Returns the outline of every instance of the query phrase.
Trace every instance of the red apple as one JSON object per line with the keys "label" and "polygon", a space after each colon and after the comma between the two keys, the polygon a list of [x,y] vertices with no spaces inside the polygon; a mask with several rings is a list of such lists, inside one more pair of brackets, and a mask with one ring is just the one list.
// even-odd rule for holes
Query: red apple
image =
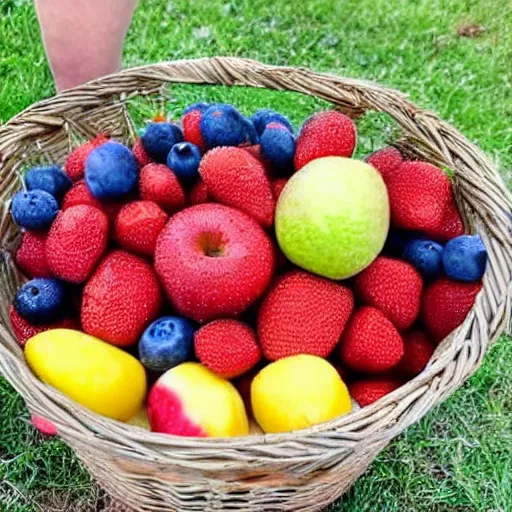
{"label": "red apple", "polygon": [[207,203],[193,206],[181,211],[172,217],[158,238],[155,253],[155,267],[168,297],[176,311],[199,322],[209,321],[221,317],[237,315],[246,309],[263,294],[271,279],[274,266],[274,251],[272,242],[257,222],[244,213],[230,207],[219,204]]}

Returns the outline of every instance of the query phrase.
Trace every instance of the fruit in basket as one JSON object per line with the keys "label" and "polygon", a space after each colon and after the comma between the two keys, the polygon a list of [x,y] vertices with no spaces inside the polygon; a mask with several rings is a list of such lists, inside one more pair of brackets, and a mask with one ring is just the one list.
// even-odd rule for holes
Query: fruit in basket
{"label": "fruit in basket", "polygon": [[348,391],[335,368],[329,363],[323,359],[312,355],[297,355],[273,362],[260,371],[253,381],[251,387],[251,400],[253,412],[256,420],[265,433],[275,433],[284,432],[306,428],[331,420],[351,411],[351,403]]}
{"label": "fruit in basket", "polygon": [[254,367],[261,360],[261,351],[254,330],[241,322],[231,319],[220,319],[204,325],[194,335],[194,348],[196,356],[201,363],[215,373],[223,378],[230,379],[240,376]]}
{"label": "fruit in basket", "polygon": [[16,265],[20,271],[30,278],[39,277],[49,277],[51,274],[47,263],[45,250],[47,234],[46,232],[28,231],[23,233],[20,245],[17,250],[15,256]]}
{"label": "fruit in basket", "polygon": [[440,242],[445,242],[451,239],[464,234],[464,226],[453,198],[445,210],[441,224],[432,229],[426,231],[427,235]]}
{"label": "fruit in basket", "polygon": [[292,176],[282,191],[276,208],[275,225],[278,243],[287,258],[300,267],[325,277],[338,280],[353,276],[369,265],[382,249],[389,229],[389,202],[385,185],[379,173],[370,165],[357,160],[338,157],[328,157],[314,160]]}
{"label": "fruit in basket", "polygon": [[52,165],[54,166],[39,167],[28,170],[25,175],[25,182],[28,190],[43,190],[49,193],[60,203],[66,193],[70,188],[72,184],[70,179],[62,170],[58,165]]}
{"label": "fruit in basket", "polygon": [[85,181],[89,190],[94,197],[103,201],[113,201],[125,198],[129,194],[133,191],[136,186],[138,177],[138,164],[132,152],[124,145],[114,141],[109,141],[94,149],[89,155],[86,161],[85,168]]}
{"label": "fruit in basket", "polygon": [[242,399],[234,386],[228,381],[221,378],[200,364],[189,362],[180,365],[164,373],[155,384],[149,394],[147,404],[148,415],[152,431],[182,436],[205,437],[230,437],[247,435],[249,431],[248,420]]}
{"label": "fruit in basket", "polygon": [[141,337],[138,347],[139,358],[143,365],[150,370],[158,372],[164,372],[180,364],[191,360],[194,355],[194,334],[196,329],[193,323],[189,320],[185,318],[176,316],[164,316],[151,323],[145,330]]}
{"label": "fruit in basket", "polygon": [[194,186],[191,190],[189,196],[189,201],[191,205],[201,204],[208,202],[213,202],[213,199],[209,193],[205,183],[200,179]]}
{"label": "fruit in basket", "polygon": [[198,147],[191,143],[187,142],[183,142],[177,144],[172,147],[167,159],[167,165],[176,176],[183,186],[189,186],[194,184],[199,178],[199,164],[201,160],[201,153]]}
{"label": "fruit in basket", "polygon": [[419,315],[423,285],[421,277],[414,267],[408,263],[397,259],[379,256],[374,262],[355,277],[354,282],[355,291],[365,304],[379,309],[395,326],[398,330],[403,331],[409,328]]}
{"label": "fruit in basket", "polygon": [[299,354],[308,354],[324,357],[329,356],[338,342],[353,309],[354,301],[351,290],[339,284],[303,271],[292,271],[279,278],[273,285],[260,306],[257,323],[258,335],[265,357],[271,361]]}
{"label": "fruit in basket", "polygon": [[197,103],[192,105],[191,105],[185,109],[181,122],[185,141],[195,144],[203,153],[206,149],[204,140],[201,131],[200,125],[203,112],[210,106],[205,103]]}
{"label": "fruit in basket", "polygon": [[131,425],[147,430],[151,430],[151,428],[148,417],[146,408],[142,407],[135,415],[126,422]]}
{"label": "fruit in basket", "polygon": [[296,144],[294,136],[287,127],[280,123],[273,122],[268,124],[260,137],[261,155],[271,164],[273,169],[277,172],[291,174],[293,171],[293,162]]}
{"label": "fruit in basket", "polygon": [[185,207],[186,199],[183,189],[174,173],[165,165],[153,163],[146,166],[141,170],[139,180],[140,197],[144,200],[152,201],[157,204],[170,216]]}
{"label": "fruit in basket", "polygon": [[384,182],[387,184],[390,178],[397,170],[403,161],[403,158],[400,152],[395,147],[390,146],[377,150],[366,158],[365,161],[377,169],[383,178]]}
{"label": "fruit in basket", "polygon": [[155,254],[155,267],[168,298],[177,312],[199,322],[203,322],[224,316],[234,316],[245,310],[263,294],[271,279],[274,266],[274,255],[272,242],[257,222],[244,213],[220,204],[207,203],[190,207],[176,214],[171,218],[158,238]]}
{"label": "fruit in basket", "polygon": [[147,125],[141,137],[141,142],[145,151],[150,158],[157,162],[165,164],[169,153],[171,149],[174,145],[183,141],[183,134],[180,128],[175,124],[167,122],[152,122]]}
{"label": "fruit in basket", "polygon": [[105,251],[108,243],[109,223],[104,213],[95,207],[87,205],[76,205],[59,212],[49,232],[46,242],[46,258],[50,269],[53,275],[59,278],[72,283],[83,283],[89,276]]}
{"label": "fruit in basket", "polygon": [[403,335],[404,345],[404,355],[396,369],[398,372],[403,374],[408,377],[413,377],[419,374],[424,369],[431,357],[434,351],[434,345],[423,331],[416,329]]}
{"label": "fruit in basket", "polygon": [[403,254],[403,258],[414,266],[425,279],[433,279],[439,277],[443,271],[442,263],[443,249],[442,245],[434,241],[420,238],[410,240],[405,246]]}
{"label": "fruit in basket", "polygon": [[122,248],[135,253],[149,256],[153,256],[158,236],[167,222],[168,218],[167,214],[153,201],[141,200],[143,201],[134,201],[127,204],[121,209],[115,221],[114,238]]}
{"label": "fruit in basket", "polygon": [[349,391],[351,396],[360,407],[365,407],[373,403],[388,394],[394,391],[400,387],[402,383],[397,379],[393,377],[373,377],[375,378],[362,379],[349,384]]}
{"label": "fruit in basket", "polygon": [[28,230],[45,230],[50,226],[57,215],[59,208],[57,201],[52,195],[45,191],[41,190],[34,190],[30,191],[20,191],[15,194],[12,200],[11,207],[12,216],[17,225]]}
{"label": "fruit in basket", "polygon": [[132,148],[132,152],[137,162],[141,168],[152,163],[152,160],[146,152],[144,148],[140,139],[137,139],[134,144]]}
{"label": "fruit in basket", "polygon": [[146,378],[144,368],[134,357],[119,349],[94,337],[78,331],[63,329],[53,329],[38,334],[28,340],[25,346],[25,357],[30,368],[41,380],[60,391],[78,403],[99,414],[122,421],[126,421],[133,417],[141,407],[146,394]]}
{"label": "fruit in basket", "polygon": [[32,426],[38,430],[41,434],[49,436],[55,436],[58,432],[55,424],[48,420],[40,416],[36,415],[31,415],[31,422]]}
{"label": "fruit in basket", "polygon": [[247,120],[243,116],[235,107],[225,104],[214,104],[207,108],[202,114],[200,122],[200,128],[206,147],[209,149],[220,146],[237,146],[250,140],[248,132]]}
{"label": "fruit in basket", "polygon": [[93,149],[108,141],[108,137],[102,134],[76,148],[68,156],[65,163],[65,172],[73,182],[75,182],[84,178],[85,168],[85,163],[87,158]]}
{"label": "fruit in basket", "polygon": [[263,108],[256,111],[251,118],[252,123],[255,128],[258,135],[261,135],[269,124],[273,122],[283,125],[292,133],[294,132],[293,126],[286,116],[267,108]]}
{"label": "fruit in basket", "polygon": [[336,111],[325,111],[313,115],[307,119],[302,127],[297,141],[294,162],[297,171],[313,160],[330,156],[346,157],[350,158],[354,152],[357,140],[357,135],[356,128],[352,120],[348,116]]}
{"label": "fruit in basket", "polygon": [[287,178],[277,178],[271,182],[271,185],[274,197],[277,202],[288,180]]}
{"label": "fruit in basket", "polygon": [[445,277],[442,277],[431,283],[424,291],[422,302],[422,316],[423,322],[434,342],[438,343],[447,336],[462,323],[471,309],[475,301],[477,295],[482,288],[482,282],[468,283],[455,281]]}
{"label": "fruit in basket", "polygon": [[67,305],[68,295],[68,291],[65,283],[60,280],[53,278],[35,278],[25,283],[17,292],[14,298],[13,304],[16,311],[19,315],[29,322],[36,325],[52,323],[62,317]]}
{"label": "fruit in basket", "polygon": [[275,202],[270,183],[267,177],[263,164],[245,150],[241,148],[231,147],[219,147],[210,151],[204,156],[200,166],[200,174],[209,192],[218,202],[238,209],[246,213],[258,221],[265,227],[269,227],[273,224],[274,218]]}
{"label": "fruit in basket", "polygon": [[379,310],[373,307],[363,306],[356,310],[349,322],[340,341],[339,351],[342,362],[353,370],[364,373],[374,374],[387,372],[399,363],[404,354],[404,343],[400,334],[388,318]]}
{"label": "fruit in basket", "polygon": [[446,243],[442,257],[442,262],[445,273],[449,278],[460,281],[469,282],[479,281],[484,275],[487,262],[487,250],[479,235],[463,235],[452,239]]}
{"label": "fruit in basket", "polygon": [[142,333],[149,323],[156,318],[160,310],[162,300],[159,283],[152,266],[146,260],[121,250],[114,250],[105,256],[85,286],[83,291],[81,313],[81,321],[84,331],[109,343],[123,347],[132,345],[138,341]]}

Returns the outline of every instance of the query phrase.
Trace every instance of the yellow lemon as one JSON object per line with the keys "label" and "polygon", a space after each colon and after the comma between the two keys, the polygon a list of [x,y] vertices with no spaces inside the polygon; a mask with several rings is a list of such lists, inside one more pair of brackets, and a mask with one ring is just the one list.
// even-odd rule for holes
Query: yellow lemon
{"label": "yellow lemon", "polygon": [[156,382],[148,396],[148,416],[153,431],[184,436],[207,437],[228,437],[248,435],[249,431],[248,420],[242,398],[234,386],[228,381],[218,376],[205,367],[198,363],[189,362],[177,366],[169,370]]}
{"label": "yellow lemon", "polygon": [[28,340],[25,347],[25,354],[28,364],[34,373],[44,382],[57,389],[80,404],[99,414],[122,421],[126,421],[133,417],[141,408],[146,392],[146,375],[143,366],[133,357],[120,349],[82,332],[68,329],[53,329],[37,334]]}
{"label": "yellow lemon", "polygon": [[252,382],[251,389],[251,402],[255,418],[263,430],[267,433],[275,433],[284,432],[306,428],[335,418],[351,411],[351,401],[347,388],[334,367],[324,359],[310,355],[296,355],[273,362],[261,370]]}

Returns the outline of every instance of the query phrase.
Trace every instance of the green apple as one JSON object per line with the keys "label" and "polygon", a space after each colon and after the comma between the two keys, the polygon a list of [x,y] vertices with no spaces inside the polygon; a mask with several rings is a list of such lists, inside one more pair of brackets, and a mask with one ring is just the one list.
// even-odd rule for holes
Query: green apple
{"label": "green apple", "polygon": [[312,161],[292,176],[283,189],[276,208],[275,227],[279,246],[288,259],[297,265],[309,271],[334,280],[346,279],[358,273],[369,265],[382,250],[389,228],[390,211],[387,189],[381,176],[372,166],[362,161],[340,157],[324,157]]}

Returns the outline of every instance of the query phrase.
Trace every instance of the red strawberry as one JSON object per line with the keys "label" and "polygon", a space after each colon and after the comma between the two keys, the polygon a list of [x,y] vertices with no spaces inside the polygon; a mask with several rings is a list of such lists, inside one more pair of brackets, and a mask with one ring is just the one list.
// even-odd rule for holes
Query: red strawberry
{"label": "red strawberry", "polygon": [[208,189],[215,199],[221,203],[239,209],[254,218],[264,226],[269,228],[273,223],[275,203],[270,184],[263,165],[247,151],[241,148],[233,147],[218,147],[208,152],[203,158],[200,165],[200,174]]}
{"label": "red strawberry", "polygon": [[421,297],[423,285],[421,276],[411,264],[400,260],[381,256],[354,278],[355,291],[365,304],[378,308],[391,320],[397,329],[402,331],[408,329],[418,317],[421,304]]}
{"label": "red strawberry", "polygon": [[46,243],[46,258],[52,274],[61,279],[74,283],[81,283],[86,280],[102,256],[107,246],[109,226],[107,218],[104,213],[94,207],[87,205],[78,205],[59,212],[49,232]]}
{"label": "red strawberry", "polygon": [[275,200],[277,201],[278,200],[281,193],[288,180],[289,179],[283,178],[279,178],[272,181],[271,184]]}
{"label": "red strawberry", "polygon": [[184,208],[186,199],[185,194],[178,180],[172,171],[166,165],[153,163],[146,166],[141,170],[139,181],[140,194],[142,199],[155,202],[159,206],[168,214],[171,215]]}
{"label": "red strawberry", "polygon": [[391,377],[383,377],[381,378],[377,378],[361,380],[348,385],[348,387],[351,397],[362,407],[368,406],[381,398],[399,388],[401,385],[400,381]]}
{"label": "red strawberry", "polygon": [[379,171],[385,183],[387,184],[388,180],[396,171],[403,161],[403,158],[400,152],[396,148],[389,146],[374,152],[366,158],[366,162],[370,164]]}
{"label": "red strawberry", "polygon": [[81,319],[84,332],[88,333],[114,345],[123,347],[131,345],[137,342],[140,336],[149,323],[156,318],[160,310],[162,299],[158,281],[151,265],[141,258],[120,250],[115,250],[108,254],[102,261],[84,288],[82,302]]}
{"label": "red strawberry", "polygon": [[114,237],[119,244],[126,250],[145,255],[152,256],[154,252],[157,238],[167,222],[168,216],[157,204],[151,201],[134,201],[124,206],[117,216],[115,224]]}
{"label": "red strawberry", "polygon": [[215,373],[224,378],[229,379],[240,376],[254,367],[261,360],[261,351],[257,341],[255,332],[248,326],[238,321],[229,319],[222,319],[211,322],[202,327],[195,333],[194,342],[195,353],[200,362]]}
{"label": "red strawberry", "polygon": [[31,418],[31,422],[34,428],[35,428],[41,433],[50,436],[54,436],[58,434],[55,424],[48,420],[40,416],[32,415]]}
{"label": "red strawberry", "polygon": [[451,239],[464,234],[464,226],[461,218],[453,198],[445,211],[441,225],[432,230],[426,232],[427,235],[433,239],[442,242],[446,242]]}
{"label": "red strawberry", "polygon": [[258,335],[265,357],[271,361],[298,354],[308,354],[325,357],[331,353],[338,342],[352,311],[354,303],[351,291],[338,283],[301,271],[292,271],[279,279],[268,293],[259,310],[257,325]]}
{"label": "red strawberry", "polygon": [[397,370],[409,377],[415,376],[422,372],[430,359],[434,351],[434,346],[423,331],[418,330],[414,330],[404,334],[404,341],[405,353],[397,368]]}
{"label": "red strawberry", "polygon": [[72,181],[77,181],[84,178],[85,162],[92,150],[109,140],[105,135],[101,134],[92,140],[83,144],[72,151],[69,155],[65,163],[65,171],[66,173]]}
{"label": "red strawberry", "polygon": [[244,145],[240,147],[249,153],[262,163],[267,173],[267,177],[271,172],[271,165],[265,158],[262,154],[261,147],[258,143],[253,145]]}
{"label": "red strawberry", "polygon": [[107,216],[110,221],[114,221],[118,213],[124,204],[117,202],[104,203],[93,197],[88,188],[84,180],[81,180],[76,182],[66,194],[63,200],[62,207],[63,211],[73,206],[80,205],[87,205],[92,206],[102,211]]}
{"label": "red strawberry", "polygon": [[482,282],[470,283],[451,280],[447,278],[440,278],[429,285],[426,289],[423,296],[422,311],[422,315],[423,321],[434,342],[440,342],[462,323],[471,309],[475,301],[477,295],[482,288]]}
{"label": "red strawberry", "polygon": [[429,231],[437,229],[441,226],[445,212],[452,198],[451,186],[448,177],[441,169],[425,162],[415,161],[404,161],[395,172],[389,175],[386,183],[390,200],[391,220],[395,227],[416,231]]}
{"label": "red strawberry", "polygon": [[143,167],[153,162],[149,156],[148,156],[144,148],[140,139],[137,139],[134,144],[132,148],[132,152],[140,167]]}
{"label": "red strawberry", "polygon": [[191,205],[201,204],[203,203],[212,202],[212,198],[208,192],[208,190],[204,182],[200,179],[194,186],[190,192],[189,197],[189,201]]}
{"label": "red strawberry", "polygon": [[9,308],[9,318],[13,332],[19,344],[23,347],[28,339],[37,334],[51,329],[62,328],[80,330],[80,324],[77,319],[65,318],[52,324],[40,325],[35,325],[31,324],[17,313],[12,304]]}
{"label": "red strawberry", "polygon": [[42,232],[28,231],[23,233],[21,243],[16,253],[15,257],[16,265],[26,276],[31,278],[38,277],[49,277],[51,273],[48,267],[45,250],[47,233]]}
{"label": "red strawberry", "polygon": [[343,362],[352,369],[365,373],[384,373],[398,364],[404,353],[404,344],[400,335],[394,326],[381,311],[372,307],[364,306],[355,311],[344,333],[340,346],[340,355]]}
{"label": "red strawberry", "polygon": [[328,111],[315,114],[304,123],[297,141],[294,161],[296,170],[300,169],[312,160],[323,157],[330,156],[334,156],[351,157],[354,151],[356,145],[357,135],[355,126],[352,120],[342,113],[335,111]]}
{"label": "red strawberry", "polygon": [[205,150],[205,145],[201,130],[200,129],[200,123],[202,115],[202,111],[198,109],[196,110],[192,110],[185,114],[182,119],[181,123],[185,141],[190,142],[196,145],[203,153]]}

